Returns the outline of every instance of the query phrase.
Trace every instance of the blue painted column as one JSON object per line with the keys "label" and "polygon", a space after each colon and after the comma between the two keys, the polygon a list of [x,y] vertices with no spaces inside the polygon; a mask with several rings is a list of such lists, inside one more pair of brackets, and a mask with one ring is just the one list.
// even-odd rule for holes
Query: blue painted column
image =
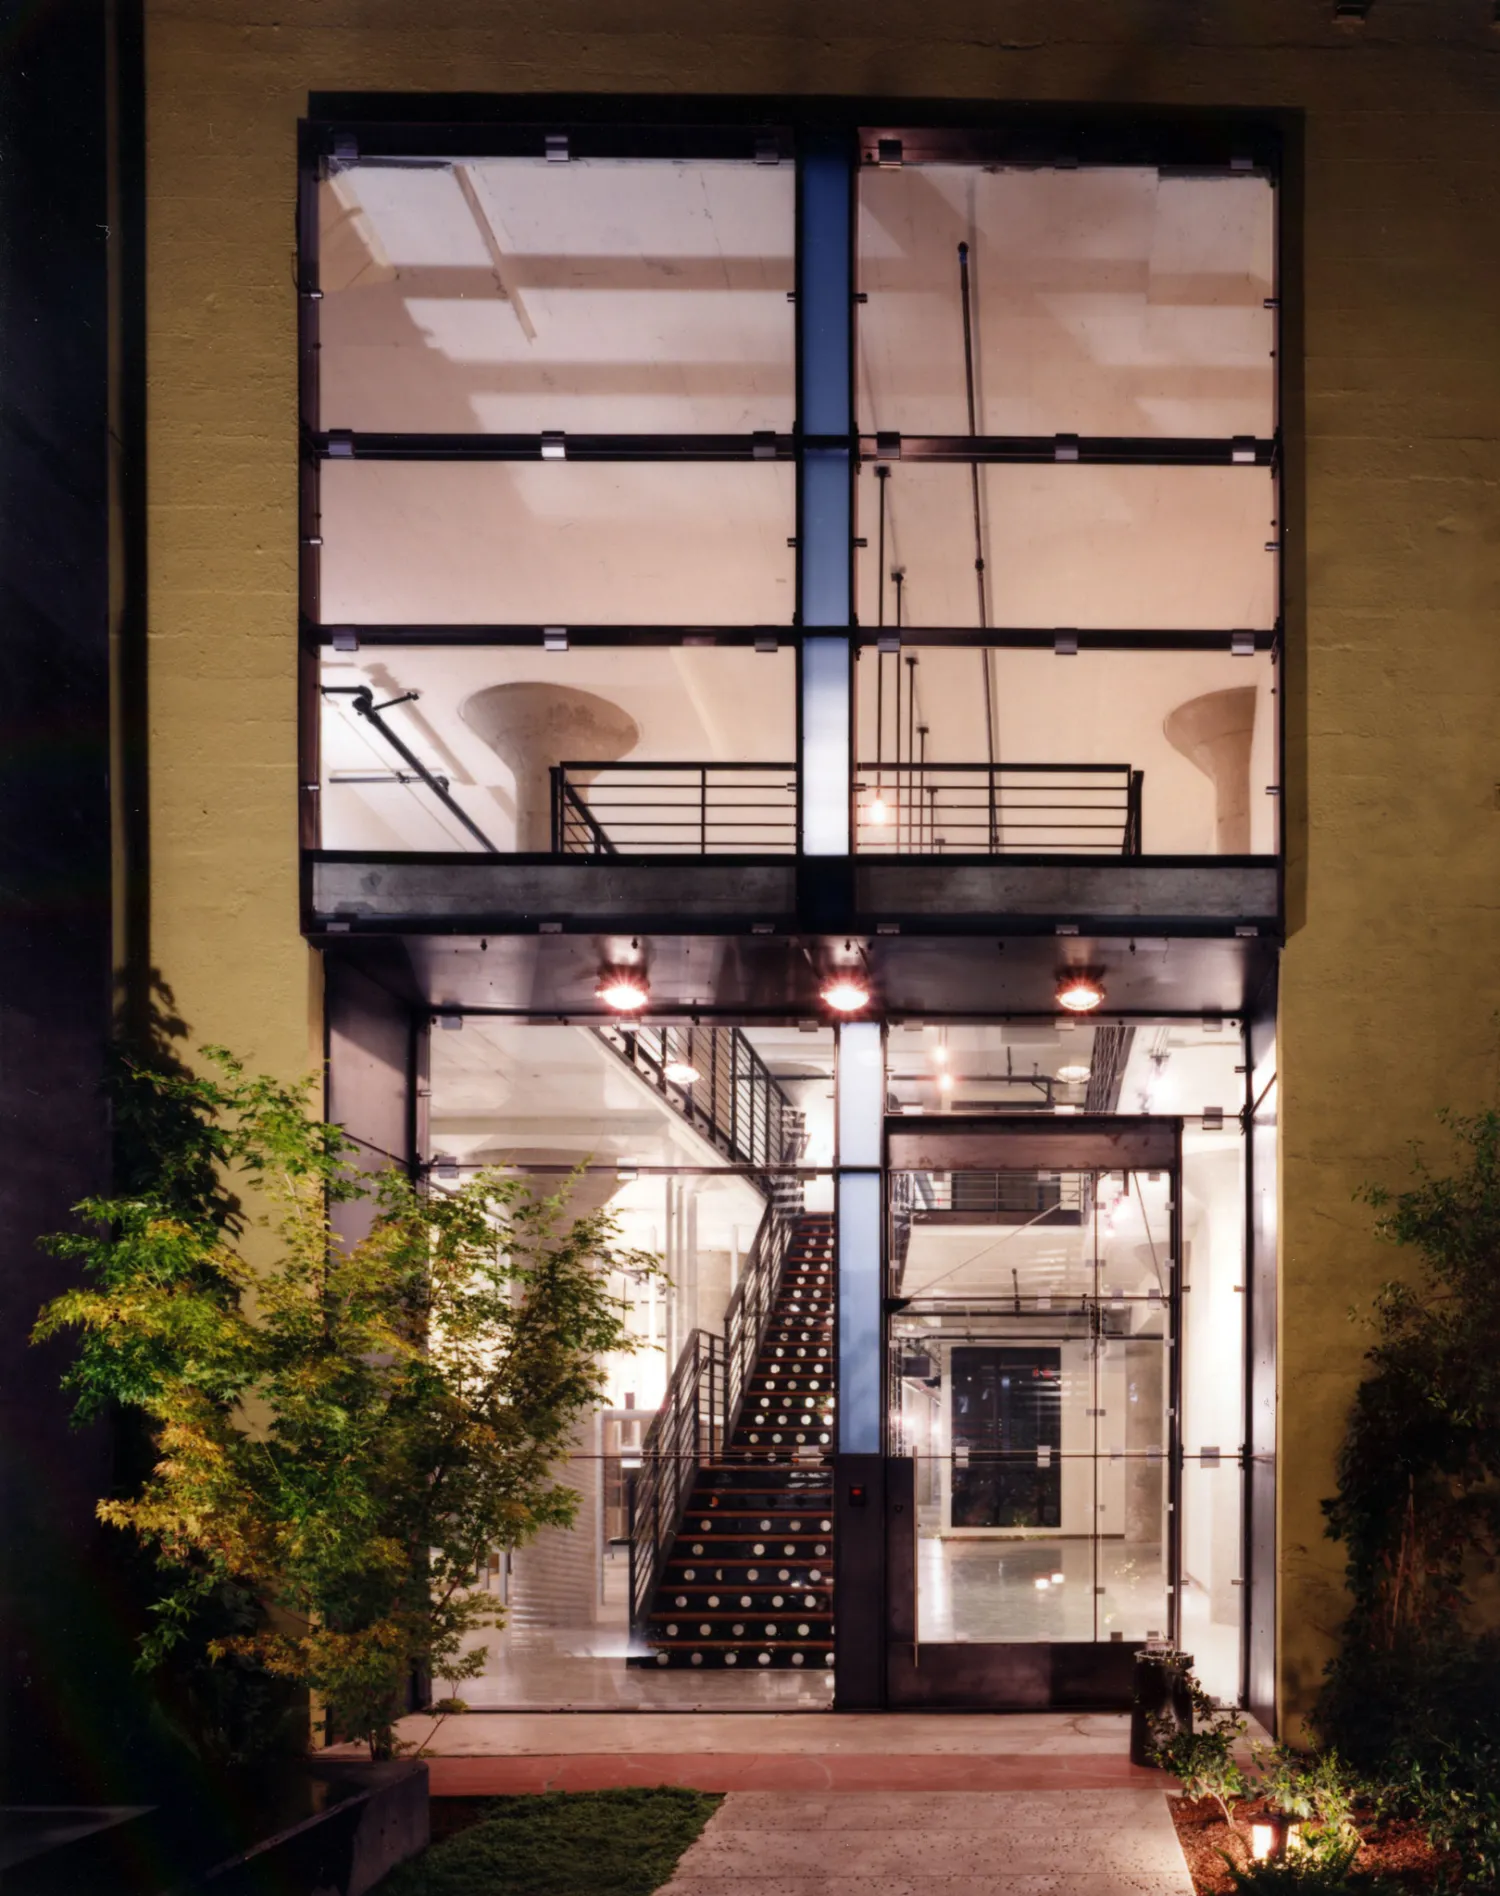
{"label": "blue painted column", "polygon": [[[853,769],[851,701],[853,402],[852,370],[854,149],[848,137],[809,133],[799,152],[797,297],[799,388],[798,475],[799,621],[802,631],[800,689],[800,837],[804,891],[815,882],[823,858],[829,882],[847,874],[851,849],[850,810]],[[837,1045],[836,1272],[837,1455],[835,1469],[835,1703],[841,1709],[865,1709],[883,1704],[886,1642],[881,1377],[881,1145],[885,1087],[882,1027],[873,1022],[842,1024]]]}
{"label": "blue painted column", "polygon": [[851,773],[850,628],[852,621],[852,151],[846,138],[810,136],[799,158],[797,304],[799,399],[798,466],[799,621],[803,631],[800,710],[801,846],[804,855],[847,857]]}

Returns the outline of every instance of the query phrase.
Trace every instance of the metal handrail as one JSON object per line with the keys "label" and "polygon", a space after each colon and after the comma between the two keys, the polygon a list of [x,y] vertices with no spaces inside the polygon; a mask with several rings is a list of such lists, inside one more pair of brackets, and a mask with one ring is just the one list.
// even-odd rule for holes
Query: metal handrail
{"label": "metal handrail", "polygon": [[779,1290],[795,1219],[774,1201],[763,1215],[725,1318],[725,1447],[733,1439]]}
{"label": "metal handrail", "polygon": [[[554,769],[552,773],[553,807],[552,829],[554,853],[617,854],[613,843],[578,794],[575,786],[567,781],[561,770]],[[559,838],[586,839],[587,846],[570,848]]]}
{"label": "metal handrail", "polygon": [[641,1466],[632,1485],[629,1574],[632,1633],[643,1632],[663,1568],[681,1524],[700,1464],[721,1452],[724,1439],[724,1338],[696,1328],[687,1337],[659,1408],[642,1444]]}
{"label": "metal handrail", "polygon": [[551,769],[553,824],[552,846],[555,853],[794,854],[797,844],[797,764],[679,760],[662,761],[564,761]]}
{"label": "metal handrail", "polygon": [[776,1301],[798,1213],[771,1202],[762,1215],[739,1282],[726,1312],[724,1336],[697,1328],[687,1337],[656,1415],[644,1439],[632,1493],[629,1575],[632,1637],[643,1638],[653,1602],[702,1463],[727,1457]]}
{"label": "metal handrail", "polygon": [[[598,1037],[732,1162],[770,1170],[799,1159],[806,1141],[805,1120],[740,1028],[711,1026],[628,1026],[611,1024],[597,1029]],[[669,1070],[694,1072],[698,1077],[690,1081],[670,1078]]]}
{"label": "metal handrail", "polygon": [[855,764],[856,850],[868,853],[907,854],[965,853],[988,854],[1042,853],[1137,856],[1142,853],[1143,772],[1123,763],[896,763],[878,760]]}

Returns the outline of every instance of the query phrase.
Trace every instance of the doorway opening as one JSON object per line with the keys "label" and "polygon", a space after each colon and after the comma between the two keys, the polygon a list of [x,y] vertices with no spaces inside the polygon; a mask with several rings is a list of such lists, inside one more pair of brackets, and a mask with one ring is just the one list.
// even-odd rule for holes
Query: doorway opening
{"label": "doorway opening", "polygon": [[1231,1023],[1183,1021],[1124,1025],[925,1026],[891,1032],[888,1061],[886,1269],[889,1693],[892,1705],[1102,1705],[1128,1701],[1133,1655],[1145,1641],[1171,1638],[1189,1648],[1210,1691],[1228,1701],[1241,1696],[1245,1643],[1245,1175],[1239,1101],[1244,1091],[1242,1039]]}

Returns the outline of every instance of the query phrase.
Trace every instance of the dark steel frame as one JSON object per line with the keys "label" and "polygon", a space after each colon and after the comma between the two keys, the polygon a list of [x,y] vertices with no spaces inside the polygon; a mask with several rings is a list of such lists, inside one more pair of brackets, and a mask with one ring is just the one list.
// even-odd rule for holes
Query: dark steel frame
{"label": "dark steel frame", "polygon": [[[534,96],[313,94],[299,133],[297,290],[302,453],[299,477],[299,839],[304,852],[316,852],[319,839],[319,652],[340,631],[353,631],[363,645],[522,646],[541,642],[542,627],[516,625],[335,627],[321,623],[319,473],[324,458],[489,459],[540,456],[540,438],[346,436],[334,440],[319,431],[317,185],[322,166],[352,156],[396,163],[475,156],[544,155],[549,136],[565,135],[570,157],[717,158],[786,162],[819,133],[844,145],[855,169],[894,162],[1003,163],[1013,165],[1152,165],[1179,176],[1251,172],[1281,183],[1283,138],[1296,138],[1294,119],[1252,112],[921,103],[914,127],[911,101],[717,97],[706,124],[701,100],[554,97],[540,117]],[[1284,361],[1278,338],[1277,429],[1271,441],[1068,440],[1061,456],[1057,437],[989,438],[908,437],[899,443],[902,459],[967,462],[975,460],[1130,465],[1270,465],[1276,474],[1278,538],[1285,538]],[[804,460],[808,448],[847,448],[851,467],[890,444],[854,434],[829,442],[795,431],[791,437],[570,437],[565,454],[579,460]],[[795,627],[569,627],[569,642],[580,647],[763,644],[769,634],[799,649],[798,709],[800,754],[800,633]],[[1244,650],[1244,636],[1208,628],[1178,633],[1099,628],[1069,634],[1077,650]],[[1056,627],[987,629],[902,628],[901,643],[1038,649],[1057,644]],[[1249,634],[1250,649],[1284,660],[1288,561],[1280,559],[1277,626]],[[1274,303],[1279,306],[1292,234],[1285,215],[1279,219]],[[1287,708],[1283,669],[1279,682],[1278,791],[1283,790]],[[845,634],[853,657],[879,633],[852,623]],[[1284,890],[1286,808],[1279,797],[1278,888]],[[1196,1018],[1193,1010],[1112,1015],[1121,1019]],[[799,485],[798,594],[807,553]],[[1254,1503],[1247,1471],[1245,1517],[1247,1550]],[[925,1017],[973,1019],[934,1004]],[[804,323],[799,308],[797,327],[799,393]],[[1246,1630],[1253,1606],[1246,1585]]]}
{"label": "dark steel frame", "polygon": [[[882,1218],[882,1280],[886,1287],[881,1369],[887,1457],[891,1456],[890,1318],[906,1300],[890,1294],[893,1226],[890,1181],[898,1174],[891,1157],[891,1140],[928,1134],[935,1139],[955,1138],[995,1148],[992,1170],[1030,1172],[1038,1161],[1028,1157],[1005,1164],[1000,1152],[1023,1143],[1062,1154],[1049,1168],[1063,1170],[1101,1169],[1098,1163],[1067,1162],[1067,1148],[1106,1138],[1135,1139],[1147,1151],[1163,1136],[1170,1141],[1171,1210],[1169,1236],[1173,1269],[1166,1309],[1166,1400],[1169,1434],[1164,1453],[1169,1520],[1165,1556],[1170,1637],[1176,1642],[1180,1631],[1183,1444],[1181,1433],[1182,1373],[1182,1118],[1120,1114],[1080,1115],[1063,1120],[1040,1114],[957,1114],[886,1116],[881,1171],[886,1183],[887,1215]],[[1119,1709],[1129,1701],[1119,1693],[1118,1642],[1097,1641],[1068,1643],[1070,1690],[1066,1705]],[[1038,1657],[1057,1642],[962,1642],[964,1668],[982,1682],[991,1678],[997,1704],[1005,1704],[1006,1679],[1019,1669],[1033,1675]],[[1169,1169],[1128,1150],[1128,1145],[1108,1169]],[[930,1706],[943,1702],[924,1691],[906,1701],[894,1697],[888,1702]],[[1090,1685],[1089,1644],[1098,1648],[1095,1682]],[[954,1702],[973,1704],[968,1695]]]}
{"label": "dark steel frame", "polygon": [[[888,101],[716,99],[705,123],[702,101],[558,97],[541,116],[534,97],[314,94],[299,132],[298,279],[302,463],[300,487],[301,703],[300,838],[304,849],[318,846],[317,652],[336,629],[320,624],[318,475],[327,458],[475,461],[542,458],[543,436],[326,431],[319,416],[317,183],[326,170],[370,161],[401,165],[479,156],[543,156],[558,138],[570,158],[717,158],[769,164],[838,155],[851,169],[923,161],[1047,166],[1147,164],[1185,175],[1280,175],[1280,128],[1261,115],[924,103],[914,127],[909,106]],[[826,571],[830,557],[852,577],[855,472],[861,461],[894,454],[911,461],[1273,467],[1279,472],[1279,438],[868,436],[854,430],[851,385],[841,427],[830,433],[812,407],[802,196],[798,191],[795,343],[798,422],[792,433],[619,435],[592,433],[564,436],[564,458],[594,461],[791,461],[797,466],[797,597],[804,599],[810,557]],[[817,518],[805,506],[811,463],[844,458],[850,482],[847,548],[812,548]],[[668,627],[568,628],[579,645],[765,642],[764,627]],[[528,644],[542,628],[496,625],[483,627],[341,627],[369,644]],[[1078,633],[1074,650],[1245,649],[1228,630],[1176,634],[1103,630]],[[902,642],[1037,648],[1056,642],[1056,628],[1001,628],[980,633],[925,628],[902,631]],[[848,321],[838,340],[852,374],[855,200],[849,192]],[[1280,614],[1276,630],[1256,630],[1250,649],[1280,652]],[[877,636],[854,625],[852,608],[841,631],[854,649]],[[800,641],[796,629],[775,629],[799,647],[798,747],[801,751]]]}

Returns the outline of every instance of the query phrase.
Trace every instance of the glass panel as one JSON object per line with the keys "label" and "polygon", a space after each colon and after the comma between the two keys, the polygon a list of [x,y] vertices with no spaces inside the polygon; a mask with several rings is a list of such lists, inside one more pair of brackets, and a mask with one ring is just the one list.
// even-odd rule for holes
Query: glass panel
{"label": "glass panel", "polygon": [[1166,1326],[1171,1284],[1171,1187],[1168,1174],[1000,1171],[894,1175],[892,1182],[892,1290],[904,1303],[891,1325],[892,1448],[917,1459],[919,1632],[922,1639],[1016,1641],[1137,1639],[1167,1631],[1169,1384]]}
{"label": "glass panel", "polygon": [[1226,1452],[1218,1461],[1194,1453],[1190,1444],[1181,1478],[1182,1552],[1180,1596],[1180,1645],[1193,1656],[1199,1678],[1210,1695],[1223,1702],[1238,1702],[1241,1686],[1241,1657],[1244,1590],[1242,1584],[1243,1474],[1232,1454]]}
{"label": "glass panel", "polygon": [[858,284],[870,300],[858,310],[858,397],[861,429],[923,434],[968,433],[958,246],[968,244],[979,432],[996,435],[1267,436],[1274,430],[1273,319],[1274,200],[1271,185],[1258,177],[1204,179],[1163,177],[1154,169],[1011,170],[931,165],[861,169]]}
{"label": "glass panel", "polygon": [[320,190],[321,426],[374,431],[536,433],[546,429],[601,433],[709,433],[791,429],[793,410],[794,167],[723,162],[481,159],[423,166],[358,166],[338,171]]}
{"label": "glass panel", "polygon": [[793,613],[795,556],[786,541],[795,532],[794,473],[790,463],[651,464],[516,462],[420,463],[331,461],[322,467],[322,614],[326,623],[638,625],[790,625]]}
{"label": "glass panel", "polygon": [[[1277,782],[1277,672],[1269,653],[1085,652],[1064,659],[1052,652],[951,646],[884,654],[862,647],[857,671],[857,847],[863,851],[922,853],[999,850],[1108,854],[1270,854],[1275,849],[1275,807],[1265,788]],[[991,803],[984,696],[988,666],[1000,769]]]}
{"label": "glass panel", "polygon": [[[1212,1088],[1227,1111],[1225,1129],[1217,1132],[1186,1126],[1183,1141],[1183,1260],[1185,1296],[1183,1310],[1183,1441],[1189,1455],[1208,1445],[1227,1457],[1237,1456],[1244,1436],[1245,1278],[1244,1142],[1235,1114],[1236,1098],[1223,1096],[1223,1083]],[[1184,1068],[1205,1065],[1184,1049],[1171,1055],[1165,1073],[1180,1069],[1169,1083],[1184,1090],[1190,1085]]]}
{"label": "glass panel", "polygon": [[[1058,1113],[1201,1114],[1206,1106],[1221,1106],[1227,1129],[1206,1135],[1190,1124],[1183,1135],[1187,1151],[1218,1151],[1221,1142],[1240,1143],[1235,1111],[1245,1082],[1235,1070],[1244,1057],[1235,1021],[1137,1023],[1043,1020],[1001,1025],[989,1023],[910,1023],[891,1029],[887,1044],[888,1107],[892,1112],[985,1114]],[[1243,1219],[1243,1195],[1237,1183],[1195,1172],[1189,1191],[1228,1192],[1229,1209],[1215,1211],[1215,1217]],[[1138,955],[1167,954],[1165,941],[1138,940]]]}
{"label": "glass panel", "polygon": [[[482,850],[546,851],[552,847],[554,815],[570,851],[787,852],[795,847],[796,655],[790,648],[764,654],[745,647],[576,648],[562,653],[515,647],[391,646],[322,655],[322,845],[330,850]],[[437,779],[444,796],[413,767],[413,758]]]}
{"label": "glass panel", "polygon": [[[484,1708],[827,1707],[832,1689],[823,1634],[832,1600],[822,1514],[802,1565],[809,1571],[787,1631],[809,1625],[813,1641],[795,1662],[783,1642],[773,1647],[781,1662],[760,1666],[767,1618],[747,1627],[738,1666],[723,1662],[724,1636],[734,1637],[726,1590],[705,1572],[683,1589],[693,1622],[676,1617],[677,1588],[646,1590],[649,1624],[631,1618],[632,1526],[638,1567],[655,1545],[641,1497],[653,1472],[692,1482],[720,1439],[729,1402],[728,1341],[760,1265],[773,1195],[789,1215],[829,1208],[828,1181],[801,1181],[791,1168],[811,1156],[832,1159],[831,1031],[666,1027],[600,1030],[469,1016],[458,1031],[431,1035],[431,1148],[435,1189],[483,1164],[511,1167],[546,1194],[572,1180],[569,1206],[614,1217],[620,1245],[656,1255],[664,1274],[617,1272],[609,1282],[639,1347],[603,1358],[600,1401],[581,1421],[560,1478],[579,1498],[571,1526],[547,1529],[521,1547],[496,1549],[482,1561],[475,1582],[507,1609],[507,1625],[477,1633],[468,1643],[489,1649],[483,1673],[461,1688],[469,1703]],[[662,1445],[660,1425],[680,1370],[706,1342],[714,1364],[704,1401]],[[770,1498],[769,1507],[800,1515],[826,1477],[818,1450],[781,1472],[795,1492]],[[671,1626],[697,1642],[703,1623],[714,1627],[703,1666],[672,1645]],[[764,1463],[734,1471],[733,1483],[765,1481]],[[734,1493],[713,1499],[733,1512]]]}
{"label": "glass panel", "polygon": [[[990,464],[979,470],[989,624],[993,625],[1148,630],[1270,629],[1277,620],[1277,562],[1266,546],[1276,537],[1274,480],[1270,469]],[[856,551],[856,600],[859,622],[958,628],[978,625],[970,468],[961,464],[896,462],[882,486],[886,495],[886,580],[884,608],[879,597],[880,493],[868,467],[857,482],[858,532],[869,544]]]}

